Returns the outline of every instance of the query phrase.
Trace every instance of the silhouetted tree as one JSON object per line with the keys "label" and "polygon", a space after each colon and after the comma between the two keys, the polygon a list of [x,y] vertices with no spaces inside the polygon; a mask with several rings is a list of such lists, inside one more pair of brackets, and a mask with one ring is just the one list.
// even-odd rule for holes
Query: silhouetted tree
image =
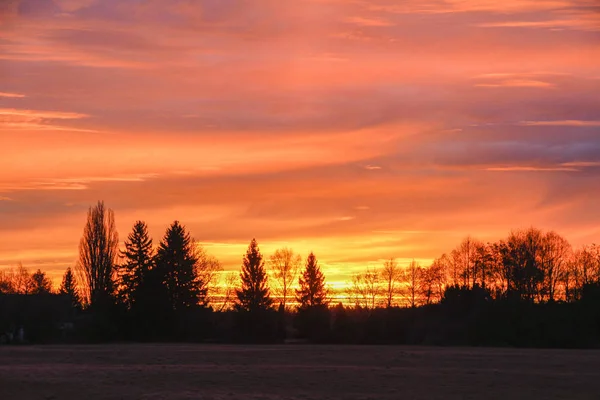
{"label": "silhouetted tree", "polygon": [[272,301],[268,284],[268,278],[264,266],[263,256],[260,252],[256,239],[252,239],[245,256],[243,260],[242,270],[240,275],[241,279],[242,287],[236,291],[237,299],[235,306],[237,310],[249,311],[251,312],[269,309],[272,305]]}
{"label": "silhouetted tree", "polygon": [[165,286],[168,294],[168,301],[173,310],[180,310],[195,306],[199,304],[205,304],[207,292],[199,280],[197,269],[198,257],[194,242],[185,228],[178,221],[174,221],[172,225],[168,228],[158,248],[156,258],[156,268],[162,278],[162,282]]}
{"label": "silhouetted tree", "polygon": [[83,300],[91,306],[100,305],[105,306],[112,302],[115,287],[114,278],[118,253],[118,236],[115,224],[113,210],[105,209],[104,202],[99,201],[97,205],[89,209],[86,223],[79,247],[79,259],[76,265],[76,270],[79,276],[79,282],[83,287]]}
{"label": "silhouetted tree", "polygon": [[30,294],[33,292],[34,286],[31,275],[25,267],[20,263],[17,269],[12,275],[14,292],[18,294]]}
{"label": "silhouetted tree", "polygon": [[81,303],[74,274],[69,266],[63,276],[63,280],[59,289],[59,294],[65,295],[69,297],[70,301],[73,308],[79,308]]}
{"label": "silhouetted tree", "polygon": [[14,293],[15,290],[13,284],[13,280],[11,274],[12,271],[0,271],[0,294],[10,294]]}
{"label": "silhouetted tree", "polygon": [[52,289],[52,283],[45,273],[38,269],[31,277],[32,287],[31,294],[47,294],[51,293]]}
{"label": "silhouetted tree", "polygon": [[302,261],[300,255],[294,253],[292,249],[286,248],[276,250],[274,254],[270,258],[270,264],[273,271],[273,276],[279,287],[278,293],[280,294],[284,310],[286,307],[287,299],[292,292],[294,283],[295,280]]}
{"label": "silhouetted tree", "polygon": [[419,301],[419,295],[421,283],[420,281],[422,273],[422,269],[418,262],[413,260],[403,271],[403,282],[405,283],[404,290],[404,296],[407,301],[409,306],[412,308],[416,307]]}
{"label": "silhouetted tree", "polygon": [[565,273],[571,256],[571,247],[568,241],[553,231],[545,233],[542,239],[542,244],[540,266],[543,276],[539,290],[539,296],[540,300],[554,301],[556,297],[558,285]]}
{"label": "silhouetted tree", "polygon": [[543,235],[539,230],[531,228],[525,231],[516,231],[511,233],[506,241],[501,242],[499,248],[501,254],[509,290],[517,294],[520,298],[532,301],[536,298],[538,285],[543,281],[543,272],[540,266],[540,261]]}
{"label": "silhouetted tree", "polygon": [[355,303],[356,307],[361,307],[374,309],[377,305],[378,300],[382,293],[380,274],[378,270],[367,267],[367,268],[364,272],[355,274],[352,277],[352,281],[349,290],[350,297]]}
{"label": "silhouetted tree", "polygon": [[124,244],[126,249],[120,253],[124,259],[124,261],[119,268],[119,285],[118,292],[121,300],[129,309],[133,306],[139,294],[139,290],[145,278],[153,266],[154,260],[152,240],[149,236],[146,223],[142,221],[137,221],[134,225],[132,230]]}
{"label": "silhouetted tree", "polygon": [[238,286],[239,276],[236,272],[230,272],[225,275],[224,279],[224,283],[220,290],[221,297],[220,306],[217,311],[223,311],[229,309],[234,301],[236,290]]}
{"label": "silhouetted tree", "polygon": [[300,309],[306,309],[312,307],[326,305],[328,302],[327,296],[328,292],[325,286],[325,277],[320,268],[315,255],[311,252],[307,258],[305,268],[300,277],[299,278],[299,289],[296,290],[296,298]]}
{"label": "silhouetted tree", "polygon": [[207,304],[212,302],[213,296],[218,294],[219,290],[217,286],[217,282],[219,277],[219,274],[223,269],[218,259],[212,255],[207,253],[205,249],[197,243],[193,242],[194,243],[193,247],[197,261],[196,266],[196,272],[198,277],[197,281],[200,294],[205,293],[204,298],[201,297],[201,304]]}
{"label": "silhouetted tree", "polygon": [[385,286],[385,290],[386,306],[389,308],[393,306],[394,302],[398,289],[398,285],[400,281],[401,275],[401,270],[398,265],[394,258],[385,261],[383,267],[381,271],[381,276],[384,282]]}

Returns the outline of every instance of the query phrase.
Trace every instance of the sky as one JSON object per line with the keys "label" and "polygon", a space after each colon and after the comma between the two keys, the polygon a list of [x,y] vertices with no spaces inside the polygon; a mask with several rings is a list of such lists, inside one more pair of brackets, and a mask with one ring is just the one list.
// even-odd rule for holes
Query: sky
{"label": "sky", "polygon": [[145,220],[156,243],[176,218],[229,270],[239,270],[245,249],[254,236],[266,257],[278,247],[289,246],[304,256],[314,250],[331,285],[342,285],[353,273],[395,257],[403,265],[414,259],[425,264],[453,248],[468,234],[485,241],[497,241],[514,229],[531,227],[558,231],[576,246],[600,241],[600,4],[595,0],[295,0],[0,0],[0,269],[18,265],[46,271],[57,283],[66,268],[75,264],[87,209],[101,199],[114,211],[120,238],[124,239],[137,219]]}

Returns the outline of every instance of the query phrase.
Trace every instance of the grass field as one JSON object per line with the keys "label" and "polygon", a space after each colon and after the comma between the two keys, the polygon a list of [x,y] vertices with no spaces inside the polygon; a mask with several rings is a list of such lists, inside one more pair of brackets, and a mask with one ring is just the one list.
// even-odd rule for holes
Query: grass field
{"label": "grass field", "polygon": [[332,399],[600,399],[600,351],[544,350],[354,346],[317,346],[299,345],[269,346],[175,345],[123,345],[16,347],[0,347],[0,399]]}

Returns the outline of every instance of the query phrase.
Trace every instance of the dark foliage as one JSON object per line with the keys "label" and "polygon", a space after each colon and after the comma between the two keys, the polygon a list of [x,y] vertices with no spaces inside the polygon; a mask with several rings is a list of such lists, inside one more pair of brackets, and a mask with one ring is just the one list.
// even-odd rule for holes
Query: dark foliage
{"label": "dark foliage", "polygon": [[235,305],[236,310],[252,313],[258,313],[263,314],[263,311],[268,310],[272,304],[267,275],[264,264],[263,257],[258,246],[256,239],[252,239],[245,256],[244,256],[241,274],[242,288],[236,291],[237,301]]}
{"label": "dark foliage", "polygon": [[299,279],[299,289],[296,290],[296,299],[299,304],[299,308],[302,310],[312,307],[319,307],[327,305],[327,290],[325,286],[325,278],[319,266],[315,255],[311,252],[307,259],[305,268]]}

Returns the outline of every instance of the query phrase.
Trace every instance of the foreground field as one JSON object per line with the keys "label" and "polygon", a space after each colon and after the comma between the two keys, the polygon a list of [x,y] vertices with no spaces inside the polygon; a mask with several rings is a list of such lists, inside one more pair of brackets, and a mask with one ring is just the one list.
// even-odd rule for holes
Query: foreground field
{"label": "foreground field", "polygon": [[322,399],[597,399],[600,392],[600,351],[590,351],[442,348],[323,346],[229,346],[207,345],[100,345],[84,346],[0,347],[0,398],[8,399]]}

